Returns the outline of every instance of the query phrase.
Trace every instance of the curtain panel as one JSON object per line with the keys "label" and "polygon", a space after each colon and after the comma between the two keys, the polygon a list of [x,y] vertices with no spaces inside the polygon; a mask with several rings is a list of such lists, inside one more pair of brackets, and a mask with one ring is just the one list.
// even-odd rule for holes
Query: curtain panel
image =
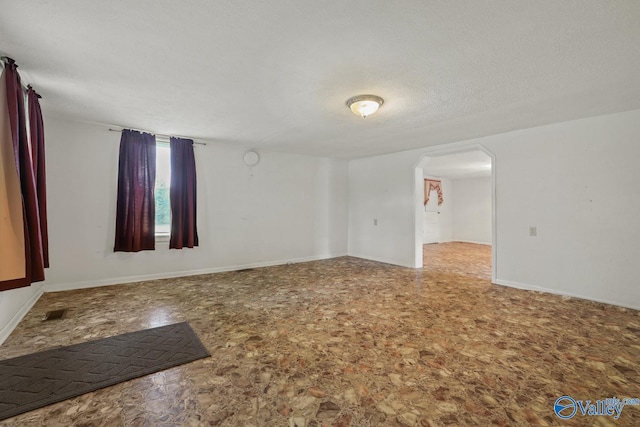
{"label": "curtain panel", "polygon": [[40,233],[42,248],[43,263],[45,268],[49,268],[48,230],[46,192],[45,142],[44,126],[39,98],[41,98],[29,84],[27,93],[27,97],[29,117],[31,153],[38,205],[38,209],[40,221]]}
{"label": "curtain panel", "polygon": [[171,180],[170,191],[171,217],[170,249],[192,248],[198,245],[198,238],[196,222],[196,195],[197,191],[196,180],[196,170],[193,144],[192,140],[171,137],[170,142]]}
{"label": "curtain panel", "polygon": [[25,229],[23,219],[23,208],[21,187],[16,165],[7,101],[6,80],[6,73],[0,73],[0,290],[5,290],[21,286],[16,280],[21,280],[23,284],[26,276],[25,253]]}
{"label": "curtain panel", "polygon": [[[27,118],[25,114],[24,96],[20,77],[17,71],[17,66],[12,59],[7,58],[3,78],[5,82],[4,91],[6,95],[6,99],[0,102],[6,102],[6,116],[10,125],[2,133],[9,136],[8,140],[2,139],[3,145],[8,143],[12,148],[14,169],[19,181],[19,190],[20,194],[16,199],[21,205],[21,219],[13,218],[14,223],[22,222],[21,248],[24,248],[24,257],[19,257],[24,264],[24,269],[21,265],[19,277],[0,281],[0,290],[6,290],[30,285],[31,283],[44,280],[44,273],[45,263],[44,259],[40,220],[40,213],[32,160],[27,133]],[[7,192],[7,183],[5,179],[4,187]],[[3,165],[6,160],[3,155]]]}
{"label": "curtain panel", "polygon": [[438,207],[443,203],[443,194],[441,181],[437,180],[424,179],[424,205],[426,206],[428,202],[430,197],[430,193],[432,190],[436,190],[438,197]]}
{"label": "curtain panel", "polygon": [[131,130],[122,130],[119,155],[118,180],[116,222],[116,230],[114,252],[136,252],[155,249],[155,204],[154,191],[156,171],[156,143],[154,135]]}

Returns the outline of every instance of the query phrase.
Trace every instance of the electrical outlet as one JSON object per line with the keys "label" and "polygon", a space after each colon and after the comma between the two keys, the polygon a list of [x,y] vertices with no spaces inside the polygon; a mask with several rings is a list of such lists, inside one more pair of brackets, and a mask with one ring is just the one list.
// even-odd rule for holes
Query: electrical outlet
{"label": "electrical outlet", "polygon": [[537,236],[537,227],[535,226],[530,226],[529,229],[529,235],[533,237]]}
{"label": "electrical outlet", "polygon": [[378,220],[376,219],[373,220],[373,225],[376,226],[378,225]]}

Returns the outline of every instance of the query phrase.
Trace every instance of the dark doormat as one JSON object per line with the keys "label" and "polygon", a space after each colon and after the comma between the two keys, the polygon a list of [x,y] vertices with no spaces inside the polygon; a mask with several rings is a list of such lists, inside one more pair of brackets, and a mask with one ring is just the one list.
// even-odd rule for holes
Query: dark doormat
{"label": "dark doormat", "polygon": [[210,356],[207,350],[187,323],[176,324],[119,335],[111,337],[45,351],[0,361],[0,420],[125,381]]}

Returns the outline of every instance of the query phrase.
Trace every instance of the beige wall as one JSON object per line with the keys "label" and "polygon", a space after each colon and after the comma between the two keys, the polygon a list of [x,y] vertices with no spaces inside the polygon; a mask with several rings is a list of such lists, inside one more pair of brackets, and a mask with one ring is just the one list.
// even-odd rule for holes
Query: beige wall
{"label": "beige wall", "polygon": [[6,77],[3,72],[0,82],[0,104],[0,281],[16,279],[25,277],[24,236],[20,183],[15,165],[8,112],[6,101]]}

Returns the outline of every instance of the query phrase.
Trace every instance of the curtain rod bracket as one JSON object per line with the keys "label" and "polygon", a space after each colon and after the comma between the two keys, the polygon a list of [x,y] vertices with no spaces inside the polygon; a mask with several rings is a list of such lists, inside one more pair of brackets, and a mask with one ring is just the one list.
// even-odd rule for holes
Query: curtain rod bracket
{"label": "curtain rod bracket", "polygon": [[[15,64],[15,60],[7,56],[2,56],[0,59],[1,60],[6,63],[11,64]],[[17,65],[16,66],[17,68]]]}

